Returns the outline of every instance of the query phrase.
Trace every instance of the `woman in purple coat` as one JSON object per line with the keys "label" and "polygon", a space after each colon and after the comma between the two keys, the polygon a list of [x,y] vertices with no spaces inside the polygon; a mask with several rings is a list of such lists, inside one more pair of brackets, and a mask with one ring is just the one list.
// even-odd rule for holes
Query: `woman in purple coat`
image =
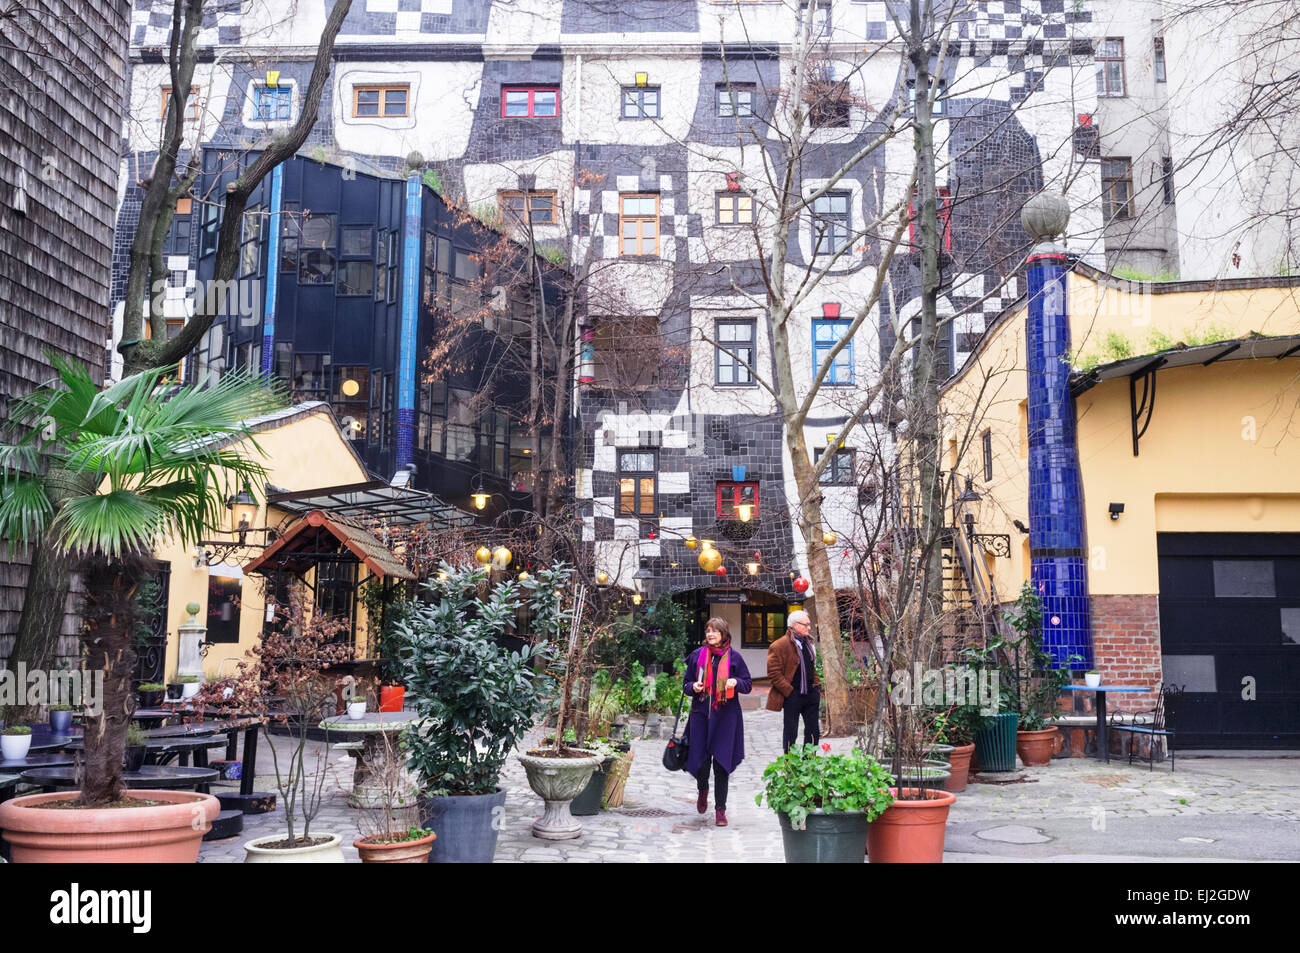
{"label": "woman in purple coat", "polygon": [[710,765],[713,771],[715,787],[715,823],[723,828],[728,824],[725,812],[729,777],[744,758],[743,720],[740,702],[736,695],[749,693],[753,687],[751,677],[740,654],[732,649],[729,628],[725,620],[713,617],[706,625],[705,646],[689,654],[686,660],[684,691],[693,696],[687,731],[689,753],[686,770],[696,777],[698,789],[697,809],[702,815],[707,809]]}

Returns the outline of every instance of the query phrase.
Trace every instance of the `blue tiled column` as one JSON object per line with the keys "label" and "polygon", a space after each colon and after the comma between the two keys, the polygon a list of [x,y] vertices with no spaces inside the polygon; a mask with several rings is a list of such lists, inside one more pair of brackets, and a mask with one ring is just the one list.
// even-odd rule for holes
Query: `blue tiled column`
{"label": "blue tiled column", "polygon": [[268,253],[266,272],[266,291],[264,305],[264,325],[261,355],[261,374],[268,377],[273,369],[275,312],[277,302],[279,265],[279,247],[281,228],[280,216],[282,211],[283,165],[278,165],[272,169],[270,187]]}
{"label": "blue tiled column", "polygon": [[412,171],[408,177],[403,234],[403,274],[401,300],[401,325],[399,339],[396,422],[396,467],[400,469],[413,462],[413,450],[415,426],[415,383],[417,367],[417,332],[420,297],[420,241],[422,214],[422,181],[419,171]]}
{"label": "blue tiled column", "polygon": [[1042,595],[1044,612],[1043,646],[1062,664],[1073,654],[1083,657],[1070,667],[1085,670],[1093,667],[1083,494],[1078,458],[1075,411],[1069,388],[1071,342],[1065,292],[1066,259],[1057,246],[1038,246],[1027,262],[1029,302],[1027,340],[1030,550],[1032,582]]}

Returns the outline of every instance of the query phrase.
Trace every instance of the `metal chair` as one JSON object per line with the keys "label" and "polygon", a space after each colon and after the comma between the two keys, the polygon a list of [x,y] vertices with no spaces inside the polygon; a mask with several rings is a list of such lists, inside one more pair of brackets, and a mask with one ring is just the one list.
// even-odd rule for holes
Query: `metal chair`
{"label": "metal chair", "polygon": [[1153,770],[1154,760],[1154,745],[1157,738],[1166,738],[1171,764],[1171,773],[1176,769],[1176,756],[1173,741],[1176,729],[1176,714],[1183,692],[1182,686],[1164,685],[1157,691],[1157,703],[1154,709],[1134,713],[1114,712],[1110,719],[1110,729],[1126,733],[1130,736],[1127,740],[1129,751],[1129,765],[1133,762],[1132,736],[1139,735],[1147,737],[1149,770]]}

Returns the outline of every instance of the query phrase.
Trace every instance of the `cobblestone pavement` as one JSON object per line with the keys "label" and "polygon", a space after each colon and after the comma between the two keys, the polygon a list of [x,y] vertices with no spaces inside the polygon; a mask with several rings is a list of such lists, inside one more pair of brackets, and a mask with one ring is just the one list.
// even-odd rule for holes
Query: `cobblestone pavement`
{"label": "cobblestone pavement", "polygon": [[[948,825],[946,861],[1010,861],[1300,859],[1300,760],[1284,758],[1182,758],[1171,775],[1167,765],[1103,764],[1090,759],[1058,759],[1048,766],[1020,771],[1014,784],[972,783],[956,801]],[[507,793],[505,822],[496,853],[496,862],[779,862],[783,860],[780,832],[772,811],[754,805],[764,767],[780,750],[781,714],[759,710],[745,713],[746,757],[731,779],[727,828],[714,827],[713,803],[705,815],[696,814],[694,779],[662,769],[663,740],[638,740],[623,807],[583,819],[584,835],[573,841],[547,842],[531,836],[531,824],[541,814],[542,802],[528,787],[521,766],[512,758],[502,780]],[[312,831],[343,833],[347,860],[356,862],[357,811],[346,805],[353,762],[347,755],[331,755],[326,801]],[[284,829],[281,812],[246,818],[242,836],[204,844],[200,862],[242,862],[244,841]],[[257,790],[274,790],[274,778],[258,776]],[[834,739],[834,750],[847,750],[849,739]]]}

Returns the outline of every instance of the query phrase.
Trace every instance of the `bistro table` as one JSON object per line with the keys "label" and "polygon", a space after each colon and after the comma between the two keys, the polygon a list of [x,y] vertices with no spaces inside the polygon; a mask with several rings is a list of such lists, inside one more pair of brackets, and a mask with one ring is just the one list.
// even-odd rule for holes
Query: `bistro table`
{"label": "bistro table", "polygon": [[1073,691],[1090,691],[1095,693],[1095,704],[1097,723],[1097,759],[1109,763],[1107,707],[1106,697],[1108,693],[1143,693],[1151,691],[1147,687],[1133,686],[1101,685],[1094,687],[1082,683],[1063,686],[1064,690]]}
{"label": "bistro table", "polygon": [[396,712],[367,712],[361,720],[354,720],[343,714],[323,719],[319,727],[327,732],[327,738],[330,733],[359,734],[363,743],[362,751],[355,752],[354,787],[348,798],[349,805],[358,808],[379,806],[382,801],[382,789],[371,781],[370,765],[383,759],[385,748],[397,746],[397,736],[420,718],[415,712],[400,711]]}
{"label": "bistro table", "polygon": [[[169,765],[146,765],[135,771],[124,771],[121,778],[127,789],[176,789],[195,788],[201,793],[207,793],[208,783],[216,779],[218,772],[210,768]],[[22,781],[50,790],[77,786],[76,768],[68,767],[47,767],[24,771],[21,776]]]}
{"label": "bistro table", "polygon": [[56,751],[64,748],[72,742],[79,740],[83,737],[83,732],[79,728],[69,732],[57,733],[51,730],[47,722],[29,726],[32,728],[30,751]]}
{"label": "bistro table", "polygon": [[25,758],[17,759],[0,759],[0,772],[7,773],[20,772],[30,768],[70,766],[76,763],[75,755],[58,752],[44,752],[42,753],[29,753]]}
{"label": "bistro table", "polygon": [[[196,767],[207,768],[207,749],[225,747],[227,743],[225,739],[209,735],[194,737],[173,736],[155,737],[146,737],[144,743],[148,757],[156,759],[157,765],[165,765],[170,758],[177,757],[181,766],[187,766],[192,753]],[[68,746],[68,750],[79,751],[84,750],[84,743],[79,741]]]}

